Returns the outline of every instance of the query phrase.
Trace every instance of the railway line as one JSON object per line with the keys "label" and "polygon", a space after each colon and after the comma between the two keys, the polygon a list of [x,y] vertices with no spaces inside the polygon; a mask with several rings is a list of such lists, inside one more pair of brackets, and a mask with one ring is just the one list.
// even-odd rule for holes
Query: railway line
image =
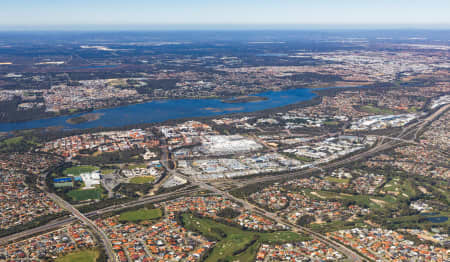
{"label": "railway line", "polygon": [[[169,161],[168,152],[165,151],[161,162],[165,167],[168,173],[166,177],[177,176],[184,178],[191,183],[190,187],[171,192],[153,196],[147,196],[140,199],[121,204],[115,205],[83,214],[74,207],[56,195],[45,190],[49,196],[62,206],[72,213],[72,217],[56,219],[45,225],[14,234],[9,236],[0,238],[0,246],[12,241],[16,241],[40,233],[56,229],[79,220],[91,228],[101,239],[111,261],[116,261],[112,250],[110,241],[105,234],[90,218],[107,213],[112,212],[145,204],[159,202],[172,198],[188,195],[195,193],[202,189],[205,189],[228,198],[242,204],[247,209],[259,213],[281,224],[288,226],[294,231],[301,233],[308,234],[314,238],[320,240],[344,254],[352,261],[363,261],[367,260],[354,251],[341,244],[307,228],[292,224],[279,217],[277,214],[259,208],[245,200],[231,195],[228,191],[217,188],[219,184],[209,184],[203,181],[195,180],[178,173],[169,166]],[[334,162],[300,171],[281,175],[277,175],[239,179],[235,179],[227,181],[228,185],[234,186],[238,188],[251,184],[267,182],[303,176],[317,172],[317,169],[324,171],[345,165],[366,158],[408,142],[416,143],[419,135],[427,125],[449,109],[450,104],[447,104],[422,119],[406,127],[395,137],[384,137],[373,147],[367,150]]]}

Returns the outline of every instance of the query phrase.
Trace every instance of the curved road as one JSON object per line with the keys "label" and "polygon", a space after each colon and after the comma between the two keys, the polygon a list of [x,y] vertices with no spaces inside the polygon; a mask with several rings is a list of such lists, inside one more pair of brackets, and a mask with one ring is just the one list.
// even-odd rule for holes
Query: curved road
{"label": "curved road", "polygon": [[110,261],[118,261],[114,253],[110,239],[108,237],[101,228],[97,226],[94,222],[89,219],[83,214],[70,204],[57,195],[52,193],[48,193],[47,195],[54,201],[64,208],[70,212],[79,220],[94,231],[101,240],[103,243],[104,248],[105,246],[106,253]]}
{"label": "curved road", "polygon": [[[199,189],[193,188],[188,188],[176,191],[162,194],[156,196],[146,197],[126,203],[111,206],[84,214],[84,216],[88,217],[92,217],[98,215],[106,213],[120,210],[131,207],[138,206],[145,204],[160,202],[166,200],[170,198],[182,196],[188,194],[194,193],[199,191]],[[51,231],[69,224],[74,222],[78,219],[74,217],[68,217],[66,218],[59,218],[41,226],[20,232],[15,234],[0,238],[0,245],[4,245],[10,242],[29,237],[30,236],[45,232]]]}
{"label": "curved road", "polygon": [[[179,196],[197,191],[196,189],[185,189],[151,197],[147,197],[131,202],[113,206],[85,214],[83,214],[74,207],[55,194],[47,193],[51,198],[72,213],[77,218],[58,219],[46,225],[1,238],[0,239],[0,244],[4,244],[11,241],[45,231],[57,228],[72,222],[78,219],[95,231],[102,240],[107,252],[108,257],[114,261],[116,260],[110,241],[102,229],[87,217],[152,202],[159,202],[169,198]],[[411,135],[413,140],[417,139],[419,134],[422,130],[428,124],[450,108],[450,103],[443,106],[423,119],[404,128],[400,134],[395,139],[391,139],[387,142],[382,141],[374,147],[368,150],[341,160],[332,163],[302,171],[283,175],[260,177],[262,178],[237,179],[232,181],[239,187],[244,185],[277,180],[285,178],[291,178],[300,175],[310,174],[317,169],[330,169],[356,161],[360,160],[396,146],[402,143]],[[352,250],[341,244],[307,228],[292,224],[284,220],[275,214],[261,209],[257,207],[245,200],[235,197],[228,192],[219,189],[202,181],[198,181],[180,174],[173,170],[168,166],[167,150],[161,162],[168,171],[167,177],[174,175],[184,178],[192,183],[192,184],[226,197],[242,204],[245,208],[264,215],[272,219],[278,223],[288,226],[297,232],[306,233],[334,248],[344,254],[353,261],[364,261],[365,259]]]}

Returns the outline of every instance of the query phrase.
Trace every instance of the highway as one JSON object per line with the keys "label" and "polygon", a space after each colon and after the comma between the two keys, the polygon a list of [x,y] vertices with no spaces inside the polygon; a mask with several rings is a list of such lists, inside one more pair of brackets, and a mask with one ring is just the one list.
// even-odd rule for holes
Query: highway
{"label": "highway", "polygon": [[277,214],[266,211],[254,205],[243,199],[234,196],[228,192],[219,189],[202,181],[195,180],[189,177],[183,175],[172,169],[167,165],[165,165],[166,170],[169,172],[171,176],[178,176],[188,180],[191,184],[210,191],[218,195],[223,196],[240,204],[246,209],[256,213],[260,213],[278,223],[289,227],[295,231],[299,233],[307,234],[325,243],[339,251],[353,261],[359,262],[366,260],[358,254],[348,248],[337,242],[327,238],[324,236],[309,229],[296,225],[290,223],[279,217]]}
{"label": "highway", "polygon": [[[115,205],[105,208],[94,211],[84,214],[87,218],[115,211],[118,211],[123,209],[146,204],[161,202],[170,198],[179,197],[185,195],[189,195],[199,191],[199,188],[190,188],[184,189],[162,194],[155,196],[145,197],[137,200],[131,201],[127,203]],[[77,221],[77,218],[73,217],[69,217],[67,218],[60,218],[52,221],[44,225],[14,234],[4,237],[0,238],[0,245],[4,245],[6,243],[26,238],[30,236],[45,232],[51,231]]]}
{"label": "highway", "polygon": [[[170,169],[167,165],[165,167],[171,175],[176,175],[188,180],[194,185],[197,185],[210,191],[228,198],[242,204],[244,208],[257,213],[263,213],[263,215],[282,225],[288,226],[297,232],[307,234],[329,245],[345,255],[352,261],[363,261],[367,260],[354,251],[341,244],[307,228],[292,224],[281,218],[276,214],[268,211],[262,210],[245,200],[236,197],[230,194],[229,192],[221,190],[203,181],[197,181],[178,173],[174,170]],[[409,135],[414,134],[414,141],[422,129],[450,108],[450,104],[443,107],[421,120],[403,129],[401,133],[397,137],[397,139],[386,142],[381,142],[368,150],[349,157],[320,167],[321,170],[333,168],[337,167],[363,159],[376,154],[380,152],[397,146],[402,143],[407,139]],[[268,176],[257,178],[248,178],[244,180],[236,180],[238,185],[242,186],[247,179],[247,184],[251,184],[276,180],[301,175],[309,174],[315,172],[317,168],[312,168],[307,170],[299,172],[284,175]]]}
{"label": "highway", "polygon": [[[270,175],[262,177],[238,179],[227,181],[229,185],[233,185],[236,187],[242,187],[251,184],[274,181],[279,180],[312,174],[318,169],[322,170],[332,169],[367,158],[385,150],[393,148],[401,144],[407,142],[409,143],[417,141],[418,135],[429,123],[433,121],[450,108],[450,104],[447,104],[423,119],[404,128],[398,136],[391,139],[387,142],[382,142],[366,151],[351,156],[319,167],[314,167],[309,169],[282,175]],[[408,140],[409,136],[413,136],[413,140]]]}
{"label": "highway", "polygon": [[[169,153],[166,146],[162,147],[161,148],[161,156],[160,163],[164,166],[169,166]],[[171,174],[169,173],[155,185],[154,186],[151,190],[149,194],[149,195],[153,195],[154,194],[161,188],[163,184],[171,178]],[[160,143],[163,144],[163,142]]]}
{"label": "highway", "polygon": [[324,236],[309,229],[296,225],[290,223],[279,217],[277,214],[266,211],[254,205],[243,199],[235,197],[228,192],[219,189],[204,182],[191,179],[190,178],[178,173],[174,170],[168,169],[171,174],[174,175],[179,176],[189,181],[193,184],[217,194],[225,197],[236,202],[241,204],[246,209],[251,211],[255,213],[260,213],[278,223],[289,227],[295,231],[299,233],[307,234],[325,243],[339,251],[353,261],[358,262],[364,261],[364,259],[358,254],[346,247],[341,244],[329,239]]}
{"label": "highway", "polygon": [[102,242],[106,252],[106,254],[110,261],[116,262],[118,260],[113,251],[111,241],[105,233],[101,228],[97,226],[97,224],[88,218],[78,210],[69,203],[57,195],[53,193],[46,194],[54,201],[59,205],[67,210],[72,213],[74,217],[75,217],[80,221],[87,226],[99,237]]}
{"label": "highway", "polygon": [[[2,238],[0,238],[0,245],[36,234],[58,228],[73,222],[78,219],[91,228],[101,239],[106,249],[107,255],[112,261],[116,261],[110,241],[102,230],[93,222],[87,217],[89,217],[140,205],[163,201],[167,199],[191,194],[201,190],[198,188],[191,188],[181,189],[176,191],[153,196],[147,196],[137,200],[122,204],[112,206],[95,211],[83,214],[71,205],[53,193],[48,193],[51,198],[72,213],[74,217],[55,220],[45,225]],[[240,179],[235,179],[227,181],[238,188],[250,184],[280,180],[313,173],[318,170],[325,170],[334,168],[367,158],[376,154],[382,151],[387,150],[407,142],[416,142],[419,133],[430,123],[450,108],[450,104],[447,104],[424,118],[404,128],[397,137],[390,137],[386,143],[383,137],[377,145],[365,151],[331,163],[301,171],[282,175],[278,175]],[[320,240],[344,254],[352,261],[362,261],[366,260],[357,253],[337,242],[307,228],[292,224],[275,214],[257,207],[245,200],[235,197],[228,192],[205,182],[196,180],[178,173],[169,166],[168,155],[167,150],[164,150],[162,156],[161,163],[166,169],[168,173],[166,177],[177,176],[184,178],[191,183],[191,186],[197,186],[228,198],[242,204],[244,208],[263,215],[282,225],[289,226],[294,231],[301,233],[308,234],[314,238]]]}

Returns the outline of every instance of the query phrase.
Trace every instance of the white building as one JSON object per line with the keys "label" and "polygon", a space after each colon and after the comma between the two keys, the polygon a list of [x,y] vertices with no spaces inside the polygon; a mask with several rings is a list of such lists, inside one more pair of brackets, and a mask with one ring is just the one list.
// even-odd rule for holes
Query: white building
{"label": "white building", "polygon": [[85,173],[81,173],[80,176],[82,179],[85,185],[84,189],[94,188],[96,184],[97,185],[100,185],[100,171],[96,170],[98,171],[89,172]]}

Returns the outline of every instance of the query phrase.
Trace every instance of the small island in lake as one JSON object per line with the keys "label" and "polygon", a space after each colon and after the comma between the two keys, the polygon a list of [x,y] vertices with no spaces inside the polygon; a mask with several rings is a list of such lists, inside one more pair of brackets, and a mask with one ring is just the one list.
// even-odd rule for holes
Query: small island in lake
{"label": "small island in lake", "polygon": [[256,102],[268,100],[268,98],[267,97],[255,96],[241,96],[233,98],[221,100],[221,102],[226,103],[234,104],[237,103],[241,103]]}
{"label": "small island in lake", "polygon": [[88,113],[90,114],[85,114],[80,116],[68,119],[65,121],[69,124],[79,124],[87,122],[91,122],[100,119],[100,117],[104,114],[98,113]]}
{"label": "small island in lake", "polygon": [[226,108],[220,109],[222,108],[207,107],[206,108],[202,108],[205,110],[217,113],[225,112],[238,111],[242,110],[245,108],[243,107],[238,107]]}

